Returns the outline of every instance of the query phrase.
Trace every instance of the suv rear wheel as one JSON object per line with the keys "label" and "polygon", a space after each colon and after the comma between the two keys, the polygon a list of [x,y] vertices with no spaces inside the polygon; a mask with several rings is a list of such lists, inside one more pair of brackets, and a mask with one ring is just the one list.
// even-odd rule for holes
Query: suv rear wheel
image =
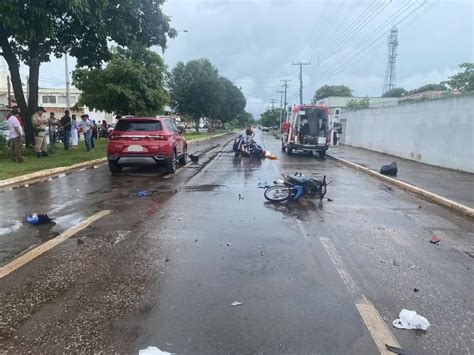
{"label": "suv rear wheel", "polygon": [[117,163],[113,161],[109,161],[108,163],[110,172],[113,173],[121,173],[122,171],[122,167],[117,164]]}
{"label": "suv rear wheel", "polygon": [[176,151],[174,150],[171,158],[166,161],[166,171],[168,174],[172,174],[176,172]]}

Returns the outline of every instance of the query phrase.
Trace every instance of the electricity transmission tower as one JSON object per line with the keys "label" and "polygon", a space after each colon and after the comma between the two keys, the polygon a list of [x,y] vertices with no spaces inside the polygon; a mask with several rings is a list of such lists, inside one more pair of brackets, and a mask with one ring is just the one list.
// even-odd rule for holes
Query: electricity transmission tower
{"label": "electricity transmission tower", "polygon": [[398,29],[395,25],[391,28],[387,43],[388,47],[388,57],[385,77],[384,82],[382,95],[391,90],[395,88],[396,84],[396,66],[397,48],[399,43],[398,40]]}

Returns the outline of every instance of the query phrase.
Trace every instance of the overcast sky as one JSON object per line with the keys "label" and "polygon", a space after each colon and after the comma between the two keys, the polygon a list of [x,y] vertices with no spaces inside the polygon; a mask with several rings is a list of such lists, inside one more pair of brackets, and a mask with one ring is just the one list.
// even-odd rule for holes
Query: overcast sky
{"label": "overcast sky", "polygon": [[[457,71],[457,65],[463,62],[473,62],[473,42],[474,2],[470,0],[305,0],[169,0],[164,7],[165,13],[172,17],[172,25],[179,30],[189,30],[188,34],[180,31],[178,38],[170,40],[164,58],[170,69],[179,61],[201,58],[207,58],[219,69],[220,73],[241,87],[247,99],[247,110],[258,118],[271,99],[280,100],[280,79],[291,79],[288,95],[288,103],[298,103],[298,68],[290,64],[295,61],[312,62],[304,68],[304,101],[309,102],[317,88],[325,84],[344,84],[350,87],[357,96],[381,96],[387,58],[387,38],[390,27],[396,24],[400,30],[397,63],[397,85],[410,89],[424,84],[442,81]],[[64,66],[62,61],[54,60],[41,68],[41,86],[60,86],[64,76]]]}

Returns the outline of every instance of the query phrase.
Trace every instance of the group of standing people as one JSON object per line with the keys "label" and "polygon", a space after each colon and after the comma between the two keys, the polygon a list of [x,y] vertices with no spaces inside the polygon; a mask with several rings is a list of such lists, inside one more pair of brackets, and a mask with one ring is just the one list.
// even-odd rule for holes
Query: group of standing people
{"label": "group of standing people", "polygon": [[[34,147],[37,158],[48,156],[48,143],[47,138],[49,138],[49,145],[54,146],[58,141],[58,137],[62,142],[65,150],[69,150],[72,145],[72,149],[77,149],[79,141],[79,137],[81,130],[84,136],[86,150],[89,152],[94,148],[94,129],[97,133],[97,128],[94,122],[90,120],[88,114],[82,114],[79,122],[75,114],[71,115],[69,110],[65,110],[64,115],[58,120],[55,116],[54,112],[51,112],[49,119],[44,116],[45,111],[43,107],[39,107],[31,118],[35,140]],[[9,130],[10,150],[10,154],[13,160],[20,163],[24,161],[21,153],[21,138],[24,134],[22,124],[19,118],[19,113],[16,107],[7,115],[7,122]]]}

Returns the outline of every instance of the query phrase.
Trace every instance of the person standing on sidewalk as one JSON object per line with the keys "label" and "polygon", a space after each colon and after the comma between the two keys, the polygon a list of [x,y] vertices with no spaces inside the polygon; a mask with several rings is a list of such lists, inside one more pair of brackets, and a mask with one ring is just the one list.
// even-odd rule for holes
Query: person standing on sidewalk
{"label": "person standing on sidewalk", "polygon": [[70,143],[71,127],[71,122],[70,111],[65,109],[65,113],[63,117],[61,118],[60,123],[63,128],[63,139],[64,149],[68,151]]}
{"label": "person standing on sidewalk", "polygon": [[38,158],[40,158],[43,156],[48,156],[47,150],[46,135],[46,120],[43,116],[45,111],[43,107],[38,107],[37,111],[32,117],[32,121],[35,137],[35,151]]}
{"label": "person standing on sidewalk", "polygon": [[54,112],[50,112],[50,116],[48,121],[48,125],[49,137],[50,145],[54,147],[56,142],[57,142],[57,131],[58,121],[55,116],[55,114]]}
{"label": "person standing on sidewalk", "polygon": [[84,135],[86,148],[87,151],[90,152],[92,148],[91,146],[92,132],[93,125],[91,121],[89,120],[88,115],[84,114],[82,115],[81,116],[81,120],[78,125],[81,127]]}
{"label": "person standing on sidewalk", "polygon": [[19,113],[15,110],[12,110],[9,114],[7,120],[9,131],[9,146],[11,158],[18,163],[22,163],[24,161],[21,152],[21,144],[22,128],[20,122],[16,116]]}
{"label": "person standing on sidewalk", "polygon": [[79,128],[75,113],[71,115],[71,140],[73,149],[77,149],[78,143],[78,134]]}

